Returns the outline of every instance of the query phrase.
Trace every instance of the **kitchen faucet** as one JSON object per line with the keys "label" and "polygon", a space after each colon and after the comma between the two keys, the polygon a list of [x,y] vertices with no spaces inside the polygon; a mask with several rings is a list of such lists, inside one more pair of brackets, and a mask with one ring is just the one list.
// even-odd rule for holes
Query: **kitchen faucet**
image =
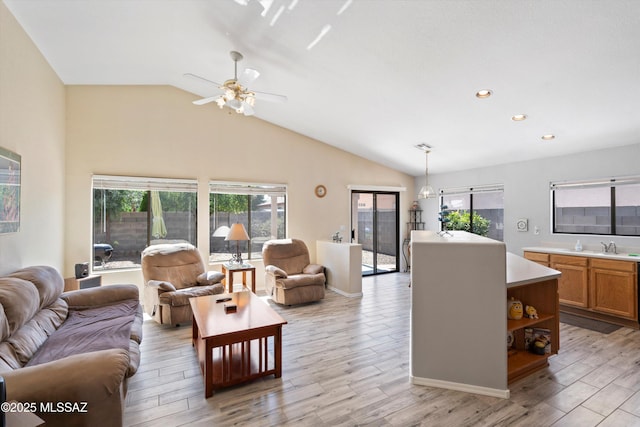
{"label": "kitchen faucet", "polygon": [[612,240],[608,245],[603,242],[600,243],[603,245],[603,252],[606,253],[612,253],[617,254],[617,249],[616,245]]}

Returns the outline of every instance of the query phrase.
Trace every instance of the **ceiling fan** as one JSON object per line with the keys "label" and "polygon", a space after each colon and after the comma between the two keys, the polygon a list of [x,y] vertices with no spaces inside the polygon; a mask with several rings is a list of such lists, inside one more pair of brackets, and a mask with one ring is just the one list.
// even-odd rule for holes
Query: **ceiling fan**
{"label": "ceiling fan", "polygon": [[237,70],[238,62],[243,59],[243,55],[236,51],[231,51],[230,55],[234,63],[234,77],[225,81],[223,85],[191,73],[184,74],[185,77],[191,78],[217,86],[224,93],[217,95],[192,101],[196,105],[203,105],[215,101],[221,109],[226,106],[236,111],[236,113],[242,114],[249,116],[254,114],[254,107],[256,99],[273,102],[286,102],[287,96],[249,90],[247,86],[257,79],[260,74],[256,69],[246,68],[239,77]]}

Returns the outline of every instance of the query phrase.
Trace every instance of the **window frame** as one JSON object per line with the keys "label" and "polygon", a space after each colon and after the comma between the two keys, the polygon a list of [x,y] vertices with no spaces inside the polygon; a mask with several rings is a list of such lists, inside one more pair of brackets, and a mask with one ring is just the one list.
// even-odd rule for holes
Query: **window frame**
{"label": "window frame", "polygon": [[[607,236],[632,237],[640,237],[638,234],[622,234],[617,232],[617,210],[620,206],[616,206],[616,188],[628,185],[640,185],[640,176],[625,176],[623,177],[616,177],[597,179],[564,181],[550,182],[549,186],[550,196],[551,222],[551,234],[580,235]],[[574,232],[557,230],[556,191],[572,188],[577,189],[600,188],[609,188],[609,198],[610,222],[607,226],[609,227],[611,233],[589,232],[584,230]]]}
{"label": "window frame", "polygon": [[[96,190],[131,191],[140,191],[147,192],[151,191],[168,192],[185,192],[194,194],[195,198],[193,212],[193,218],[195,222],[195,232],[193,236],[195,241],[190,243],[197,247],[198,231],[198,217],[197,213],[198,197],[198,181],[194,179],[170,178],[147,177],[135,176],[109,175],[102,175],[94,174],[91,179],[91,270],[103,273],[114,271],[120,271],[142,268],[139,264],[131,266],[104,268],[106,267],[97,268],[95,264],[96,260],[94,250],[96,234],[95,225],[96,225],[94,197]],[[151,243],[151,233],[152,221],[146,222],[147,234],[145,248]],[[148,218],[151,212],[150,207],[147,214]],[[149,206],[151,202],[149,199]]]}
{"label": "window frame", "polygon": [[[478,211],[474,206],[474,194],[493,193],[500,193],[503,195],[502,218],[502,229],[496,226],[496,230],[504,230],[504,184],[486,184],[488,185],[467,186],[463,187],[441,188],[438,192],[439,202],[439,206],[443,207],[443,199],[445,196],[464,195],[469,195],[470,229],[473,230],[473,221],[474,211]],[[439,223],[440,231],[443,231],[443,223],[439,218]],[[502,234],[502,241],[504,241],[504,234]],[[450,211],[453,209],[448,209],[446,210]]]}
{"label": "window frame", "polygon": [[[261,260],[262,256],[252,256],[253,251],[250,249],[255,240],[252,238],[251,219],[252,212],[251,207],[251,196],[267,196],[284,197],[284,214],[283,218],[284,236],[280,237],[285,239],[288,235],[288,189],[286,184],[268,183],[239,182],[235,181],[209,181],[209,205],[211,202],[211,196],[214,194],[247,195],[247,233],[250,238],[247,243],[246,254],[243,250],[243,258],[248,261],[255,260]],[[221,252],[212,252],[212,245],[210,245],[209,252],[209,263],[214,264],[228,262],[224,260],[213,259],[214,255]],[[212,224],[211,216],[215,215],[215,211],[209,214],[209,224]],[[211,234],[215,233],[216,227],[212,227]],[[276,205],[278,203],[276,198]]]}

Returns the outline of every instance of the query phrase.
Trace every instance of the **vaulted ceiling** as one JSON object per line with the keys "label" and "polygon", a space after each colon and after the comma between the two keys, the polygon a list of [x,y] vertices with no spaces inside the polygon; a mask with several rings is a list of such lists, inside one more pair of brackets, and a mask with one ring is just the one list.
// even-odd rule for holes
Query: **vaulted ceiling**
{"label": "vaulted ceiling", "polygon": [[[254,116],[416,176],[424,173],[424,155],[414,146],[420,143],[430,144],[429,171],[436,173],[640,143],[640,1],[634,0],[115,0],[3,0],[66,85],[171,85],[193,93],[195,99],[220,93],[216,87],[183,77],[189,72],[220,83],[233,76],[233,63],[228,53],[233,49],[245,55],[238,71],[248,67],[261,72],[249,89],[288,96],[287,103],[256,102]],[[491,89],[490,98],[476,98],[477,90]],[[517,114],[526,114],[526,121],[511,120]],[[544,141],[542,135],[555,135],[555,139]],[[200,108],[218,108],[214,102]]]}

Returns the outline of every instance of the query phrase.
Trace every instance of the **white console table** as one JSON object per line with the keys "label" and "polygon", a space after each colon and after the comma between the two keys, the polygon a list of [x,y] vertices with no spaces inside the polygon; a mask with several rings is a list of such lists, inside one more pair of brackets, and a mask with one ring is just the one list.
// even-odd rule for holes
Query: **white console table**
{"label": "white console table", "polygon": [[317,253],[317,263],[324,266],[326,275],[328,288],[346,297],[362,297],[362,245],[350,243],[336,243],[328,241],[317,241],[316,247]]}

